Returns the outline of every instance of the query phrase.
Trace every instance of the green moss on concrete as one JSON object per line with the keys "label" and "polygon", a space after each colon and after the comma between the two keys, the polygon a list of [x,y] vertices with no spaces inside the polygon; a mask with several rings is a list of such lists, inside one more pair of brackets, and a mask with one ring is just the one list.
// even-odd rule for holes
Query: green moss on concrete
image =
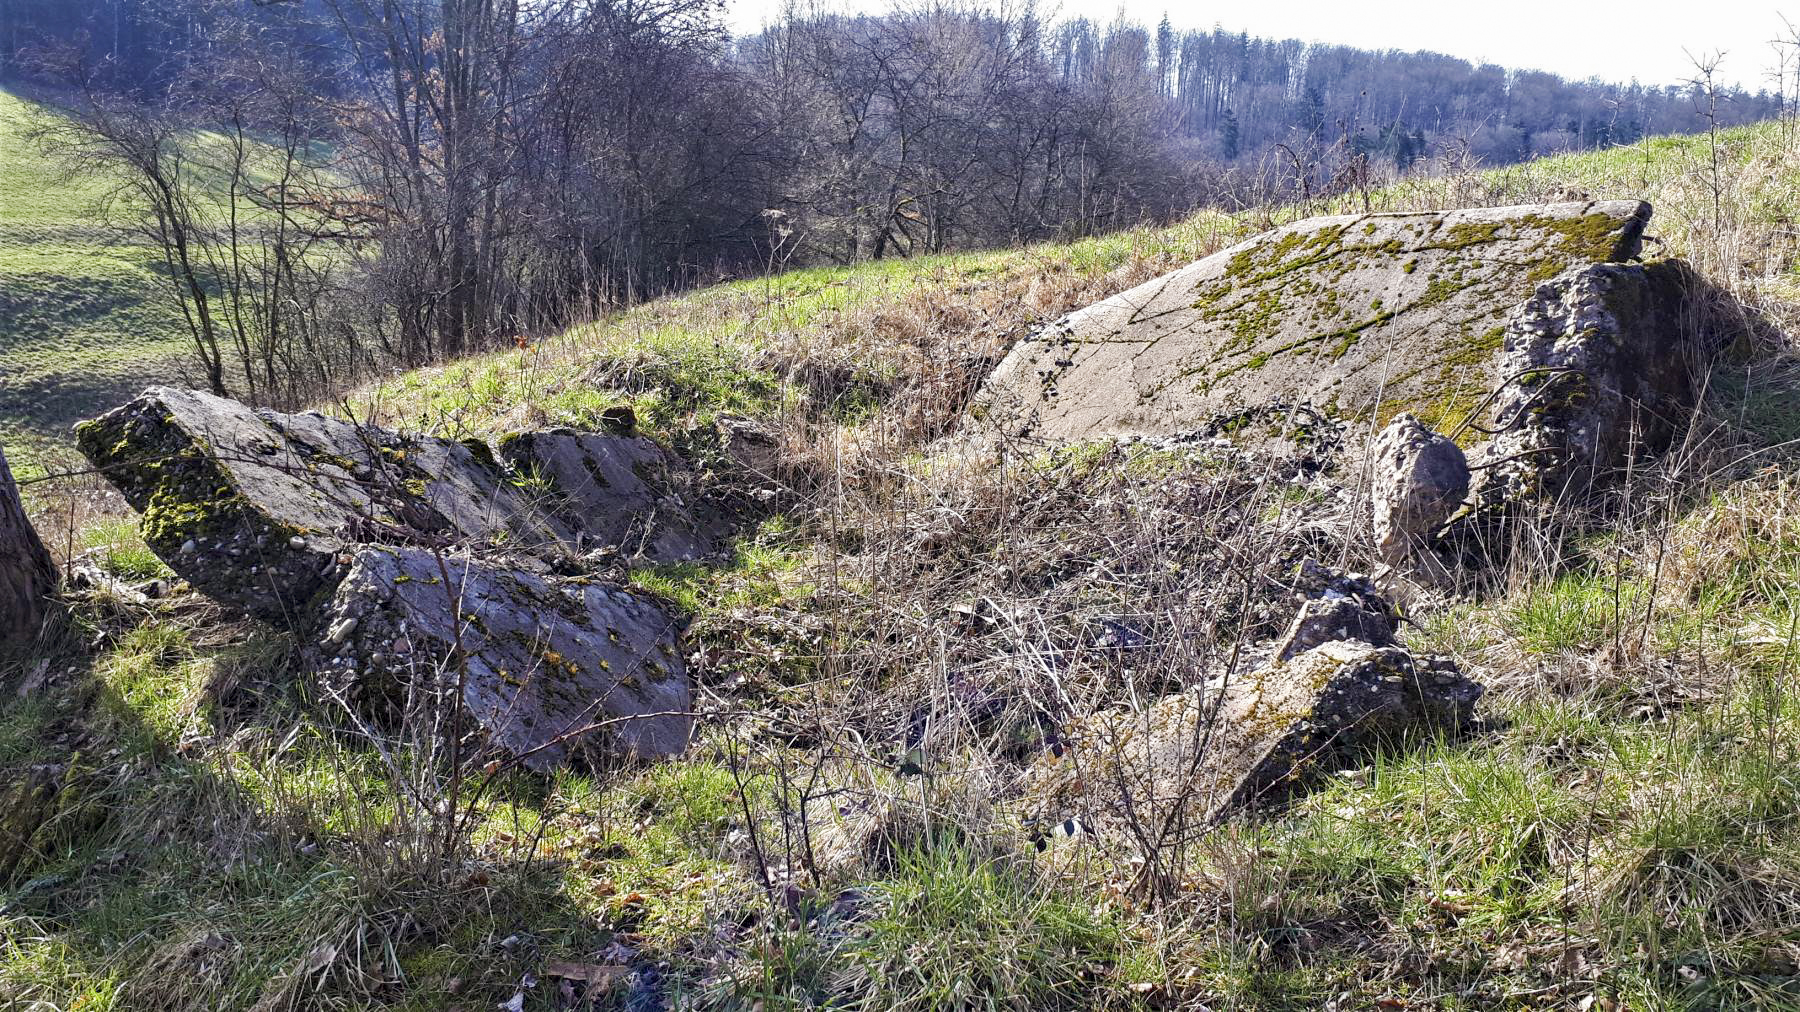
{"label": "green moss on concrete", "polygon": [[1577,218],[1556,218],[1538,215],[1529,215],[1522,219],[1523,225],[1548,231],[1561,237],[1563,251],[1571,261],[1582,260],[1590,262],[1613,262],[1620,259],[1623,236],[1618,221],[1605,214],[1596,213]]}

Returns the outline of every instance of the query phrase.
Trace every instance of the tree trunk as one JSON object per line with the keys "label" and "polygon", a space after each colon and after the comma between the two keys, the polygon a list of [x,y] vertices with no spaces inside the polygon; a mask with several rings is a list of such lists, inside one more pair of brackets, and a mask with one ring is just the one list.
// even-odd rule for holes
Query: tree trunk
{"label": "tree trunk", "polygon": [[0,646],[25,646],[35,640],[45,618],[49,597],[56,584],[56,568],[48,552],[27,518],[2,448],[0,451]]}

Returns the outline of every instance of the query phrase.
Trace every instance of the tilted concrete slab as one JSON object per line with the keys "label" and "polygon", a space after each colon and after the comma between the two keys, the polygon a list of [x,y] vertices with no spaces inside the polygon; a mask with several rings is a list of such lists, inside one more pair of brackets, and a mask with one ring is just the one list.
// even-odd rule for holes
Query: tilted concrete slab
{"label": "tilted concrete slab", "polygon": [[398,434],[313,413],[281,414],[198,391],[153,386],[136,400],[76,427],[78,447],[142,515],[142,538],[154,552],[203,593],[270,622],[299,625],[315,598],[339,579],[345,547],[360,543],[486,546],[539,557],[566,553],[567,532],[541,514],[507,477],[485,445]]}
{"label": "tilted concrete slab", "polygon": [[593,579],[549,576],[416,548],[361,547],[324,614],[324,633],[315,646],[315,667],[347,703],[370,712],[398,708],[422,690],[452,696],[460,688],[463,705],[495,747],[535,770],[558,766],[570,752],[585,749],[638,758],[663,758],[685,750],[693,725],[691,687],[679,645],[677,624],[659,604],[640,594]]}
{"label": "tilted concrete slab", "polygon": [[1062,440],[1111,435],[1165,435],[1243,409],[1307,401],[1356,416],[1412,411],[1434,428],[1459,423],[1496,384],[1495,365],[1510,312],[1572,266],[1635,258],[1652,209],[1640,201],[1604,201],[1434,212],[1372,214],[1313,218],[1284,226],[1072,314],[1015,347],[991,376],[975,408],[978,419],[1012,434]]}

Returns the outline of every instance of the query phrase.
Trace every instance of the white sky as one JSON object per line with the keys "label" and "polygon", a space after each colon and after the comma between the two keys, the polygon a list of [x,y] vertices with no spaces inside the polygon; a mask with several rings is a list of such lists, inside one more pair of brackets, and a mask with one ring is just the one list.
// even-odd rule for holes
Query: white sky
{"label": "white sky", "polygon": [[[1216,23],[1228,31],[1376,49],[1433,50],[1477,62],[1493,62],[1510,68],[1547,70],[1572,79],[1598,77],[1608,81],[1676,84],[1695,76],[1685,52],[1725,51],[1721,72],[1726,81],[1754,90],[1769,84],[1776,59],[1768,41],[1785,32],[1781,12],[1800,26],[1800,0],[1371,0],[1232,0],[1226,3],[1173,3],[1157,0],[1040,0],[1040,11],[1107,20],[1122,9],[1131,19],[1154,25],[1166,12],[1176,29],[1210,29]],[[728,0],[730,25],[739,34],[756,30],[780,11],[783,0]],[[891,0],[832,0],[829,6],[856,11],[879,11],[891,6]]]}

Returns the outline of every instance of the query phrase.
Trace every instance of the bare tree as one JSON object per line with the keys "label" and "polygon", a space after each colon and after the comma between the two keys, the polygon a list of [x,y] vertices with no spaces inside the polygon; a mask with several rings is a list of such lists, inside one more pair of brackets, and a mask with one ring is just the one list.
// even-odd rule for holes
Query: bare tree
{"label": "bare tree", "polygon": [[216,318],[201,243],[202,198],[196,192],[197,183],[182,140],[183,126],[164,111],[99,91],[88,76],[79,104],[64,118],[45,118],[29,132],[39,147],[61,161],[67,174],[107,183],[102,212],[125,231],[147,241],[161,255],[173,299],[185,321],[207,384],[214,393],[227,395],[222,327]]}

